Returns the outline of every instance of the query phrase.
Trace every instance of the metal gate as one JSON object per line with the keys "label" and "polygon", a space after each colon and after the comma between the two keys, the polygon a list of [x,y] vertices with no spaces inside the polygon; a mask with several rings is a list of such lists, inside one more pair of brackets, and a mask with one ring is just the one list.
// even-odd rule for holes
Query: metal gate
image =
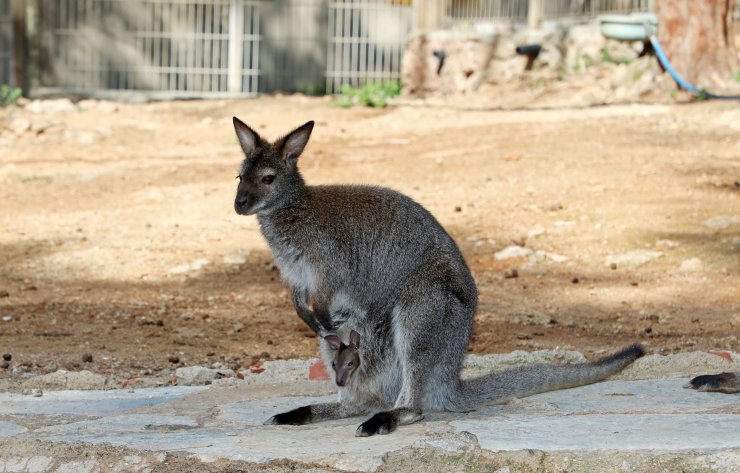
{"label": "metal gate", "polygon": [[[54,0],[43,5],[42,21],[43,43],[47,57],[42,64],[42,84],[72,92],[85,93],[107,90],[131,90],[169,93],[176,96],[223,94],[229,92],[257,93],[258,80],[259,0],[213,0],[209,2],[178,0]],[[240,24],[234,21],[241,18],[250,20]]]}
{"label": "metal gate", "polygon": [[327,93],[338,93],[343,85],[360,86],[367,82],[400,81],[400,66],[407,39],[413,28],[414,8],[411,1],[395,0],[334,0],[329,4],[329,27],[328,56],[326,73]]}

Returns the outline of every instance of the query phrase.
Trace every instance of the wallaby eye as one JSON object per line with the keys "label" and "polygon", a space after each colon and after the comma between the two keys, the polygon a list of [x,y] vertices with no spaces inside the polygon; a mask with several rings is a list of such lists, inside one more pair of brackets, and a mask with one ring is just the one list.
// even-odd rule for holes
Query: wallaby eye
{"label": "wallaby eye", "polygon": [[261,182],[265,184],[270,184],[274,181],[275,177],[274,175],[267,175],[263,177],[262,176]]}
{"label": "wallaby eye", "polygon": [[347,367],[350,367],[354,366],[354,363],[351,361],[350,361],[347,363]]}
{"label": "wallaby eye", "polygon": [[336,367],[336,363],[334,362],[332,362],[332,368],[335,369]]}

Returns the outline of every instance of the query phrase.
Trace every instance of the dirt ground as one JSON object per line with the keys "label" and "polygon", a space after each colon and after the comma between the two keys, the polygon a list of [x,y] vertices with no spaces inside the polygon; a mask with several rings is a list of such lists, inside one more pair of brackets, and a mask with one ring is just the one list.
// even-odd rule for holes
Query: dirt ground
{"label": "dirt ground", "polygon": [[[675,105],[636,105],[554,110],[486,111],[410,103],[381,110],[332,108],[327,99],[293,96],[238,100],[171,102],[131,105],[84,101],[73,107],[50,104],[0,110],[0,352],[13,355],[0,372],[5,382],[59,369],[100,371],[116,380],[170,375],[174,367],[187,365],[248,366],[260,359],[317,357],[317,340],[296,316],[254,217],[237,216],[233,210],[236,172],[242,158],[230,120],[235,114],[271,139],[312,118],[318,123],[300,164],[308,183],[372,183],[400,190],[426,206],[458,241],[477,281],[481,297],[470,352],[487,353],[562,347],[596,356],[639,340],[660,352],[723,349],[739,351],[740,303],[740,107],[731,101]],[[514,244],[534,253],[499,261],[494,254]]]}

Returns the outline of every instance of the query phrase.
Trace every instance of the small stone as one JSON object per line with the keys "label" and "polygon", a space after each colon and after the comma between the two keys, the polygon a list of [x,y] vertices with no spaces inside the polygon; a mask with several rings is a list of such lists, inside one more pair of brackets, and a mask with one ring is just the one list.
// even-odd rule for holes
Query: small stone
{"label": "small stone", "polygon": [[698,258],[692,258],[683,261],[679,269],[682,272],[699,272],[704,269],[702,260]]}
{"label": "small stone", "polygon": [[90,363],[93,361],[93,357],[92,354],[88,353],[86,353],[82,355],[82,361],[86,363]]}
{"label": "small stone", "polygon": [[329,374],[322,360],[318,360],[311,365],[310,364],[309,371],[309,380],[326,380],[330,379]]}
{"label": "small stone", "polygon": [[58,366],[56,362],[54,361],[50,361],[44,368],[45,370],[50,372],[54,372],[58,370]]}
{"label": "small stone", "polygon": [[571,281],[572,284],[578,284],[580,281],[578,277],[574,277]]}
{"label": "small stone", "polygon": [[186,386],[189,385],[194,385],[211,384],[213,380],[223,377],[234,377],[234,372],[227,369],[212,369],[200,366],[191,366],[189,367],[185,367],[177,368],[175,375],[178,385]]}
{"label": "small stone", "polygon": [[33,388],[30,392],[33,397],[42,397],[43,395],[43,390],[39,388]]}
{"label": "small stone", "polygon": [[509,246],[494,254],[494,258],[497,260],[502,260],[519,257],[524,257],[530,255],[533,251],[529,249],[521,246],[513,245]]}
{"label": "small stone", "polygon": [[2,319],[5,322],[9,322],[13,320],[13,317],[11,316],[3,316]]}
{"label": "small stone", "polygon": [[171,363],[176,364],[180,362],[180,360],[178,356],[172,355],[170,356],[168,356],[168,361]]}
{"label": "small stone", "polygon": [[537,325],[541,325],[545,326],[549,325],[553,325],[557,323],[557,321],[549,316],[543,313],[535,313],[534,316],[533,320]]}
{"label": "small stone", "polygon": [[610,269],[615,270],[617,269],[617,264],[614,262],[613,262],[609,264]]}
{"label": "small stone", "polygon": [[260,356],[260,358],[265,359],[270,359],[271,355],[267,352],[262,352]]}
{"label": "small stone", "polygon": [[5,298],[9,297],[10,294],[9,293],[7,290],[0,290],[0,298]]}
{"label": "small stone", "polygon": [[454,209],[455,212],[460,212],[462,211],[462,207],[460,206],[456,206]]}
{"label": "small stone", "polygon": [[2,361],[4,362],[0,363],[0,368],[7,369],[8,369],[10,365],[7,361]]}
{"label": "small stone", "polygon": [[8,126],[9,130],[16,134],[20,135],[27,131],[31,129],[31,122],[24,118],[21,117],[13,119]]}
{"label": "small stone", "polygon": [[8,353],[6,353],[2,355],[3,360],[7,361],[11,361],[12,359],[12,354]]}
{"label": "small stone", "polygon": [[702,222],[703,225],[715,230],[719,230],[726,229],[732,226],[740,225],[740,216],[718,216],[706,220]]}
{"label": "small stone", "polygon": [[512,268],[507,270],[504,272],[504,278],[510,279],[519,277],[518,276],[518,272],[516,268]]}
{"label": "small stone", "polygon": [[607,258],[607,264],[617,264],[638,267],[664,256],[662,252],[651,250],[639,249],[641,250],[635,250],[617,255],[612,255]]}
{"label": "small stone", "polygon": [[235,254],[227,255],[223,257],[223,263],[233,265],[241,265],[246,263],[247,258],[244,254]]}

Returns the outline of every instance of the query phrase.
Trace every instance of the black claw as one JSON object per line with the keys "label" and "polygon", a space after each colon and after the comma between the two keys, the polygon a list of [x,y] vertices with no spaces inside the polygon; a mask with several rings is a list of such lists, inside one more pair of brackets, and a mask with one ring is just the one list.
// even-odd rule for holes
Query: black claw
{"label": "black claw", "polygon": [[396,429],[398,422],[398,417],[396,414],[388,412],[382,412],[375,415],[360,425],[357,429],[355,435],[358,437],[366,437],[378,434],[383,435],[388,434]]}
{"label": "black claw", "polygon": [[297,408],[290,411],[278,414],[265,421],[264,425],[302,425],[307,423],[311,417],[311,406],[302,406],[304,407]]}

